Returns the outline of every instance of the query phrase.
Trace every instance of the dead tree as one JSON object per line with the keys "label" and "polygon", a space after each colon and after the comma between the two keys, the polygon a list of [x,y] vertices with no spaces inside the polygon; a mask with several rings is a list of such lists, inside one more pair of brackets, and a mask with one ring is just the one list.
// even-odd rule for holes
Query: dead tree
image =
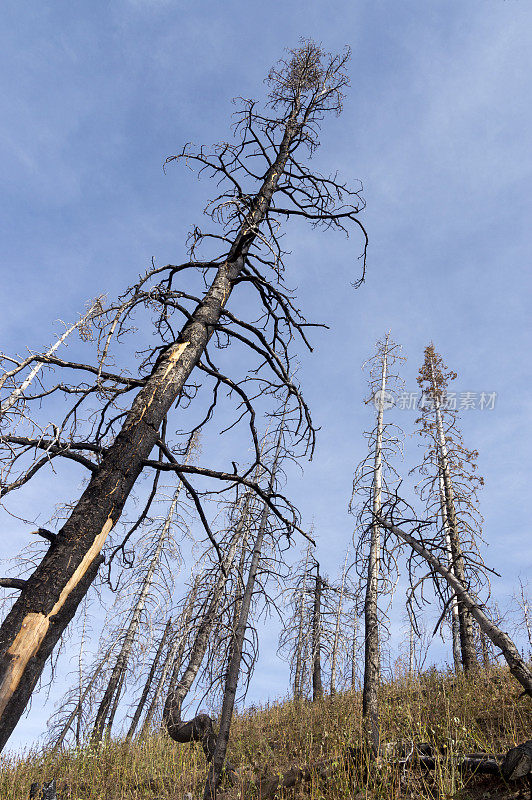
{"label": "dead tree", "polygon": [[[33,354],[23,359],[12,358],[4,354],[0,354],[0,363],[5,362],[16,364],[10,369],[6,369],[0,379],[0,390],[6,385],[11,387],[11,393],[0,403],[0,419],[9,412],[12,407],[24,404],[25,395],[30,386],[40,373],[44,365],[54,358],[54,354],[70,335],[77,330],[80,336],[91,340],[91,324],[103,313],[102,302],[103,297],[98,297],[90,304],[86,313],[80,317],[78,321],[68,327],[65,331],[45,353],[39,354]],[[21,382],[17,384],[17,376],[31,366],[30,370]],[[17,417],[23,412],[22,408],[17,408]]]}
{"label": "dead tree", "polygon": [[[455,574],[445,563],[446,559],[437,556],[438,546],[434,539],[428,539],[424,532],[427,523],[415,522],[415,530],[417,538],[393,522],[394,510],[392,506],[391,512],[386,516],[378,515],[378,520],[382,527],[406,544],[429,565],[434,576],[440,576],[446,581],[450,588],[476,621],[481,629],[497,648],[501,650],[511,672],[523,687],[525,693],[532,697],[532,671],[529,666],[521,656],[518,649],[507,633],[503,632],[493,620],[488,612],[458,579]],[[443,550],[440,543],[439,554]]]}
{"label": "dead tree", "polygon": [[314,565],[316,572],[313,593],[312,616],[312,700],[317,701],[323,697],[323,690],[321,664],[322,619],[322,597],[324,581],[319,571],[319,562],[315,561]]}
{"label": "dead tree", "polygon": [[[92,741],[101,741],[105,726],[109,735],[113,722],[133,647],[146,603],[156,572],[160,566],[161,555],[164,548],[169,549],[169,545],[172,534],[172,525],[182,486],[180,481],[167,511],[166,517],[159,528],[159,532],[154,542],[154,547],[124,636],[122,645],[105,691],[102,698],[97,711],[92,734]],[[186,461],[190,454],[190,448]]]}
{"label": "dead tree", "polygon": [[165,646],[167,640],[170,634],[172,627],[172,618],[170,617],[167,622],[162,635],[159,641],[155,655],[152,662],[140,697],[138,702],[129,727],[126,738],[130,739],[133,736],[143,711],[151,689],[152,683],[156,674]]}
{"label": "dead tree", "polygon": [[[192,602],[188,604],[187,620],[180,645],[183,649],[175,658],[168,688],[163,714],[163,721],[170,736],[176,741],[183,743],[190,740],[183,738],[183,731],[195,731],[188,721],[183,721],[181,717],[183,703],[199,671],[208,649],[211,635],[219,617],[224,590],[234,566],[239,547],[244,551],[250,514],[251,492],[247,491],[238,507],[240,514],[235,524],[230,530],[228,545],[222,564],[216,564],[214,570],[210,575],[203,573],[198,581]],[[205,601],[195,615],[195,631],[190,636],[190,622],[199,587],[204,593]],[[191,637],[191,642],[185,668],[183,671],[183,662],[185,635]]]}
{"label": "dead tree", "polygon": [[369,453],[356,469],[350,510],[357,515],[359,537],[355,541],[359,574],[365,582],[365,602],[364,609],[365,631],[365,656],[363,698],[363,716],[367,741],[376,756],[379,750],[379,717],[378,694],[381,670],[380,657],[380,631],[382,620],[379,610],[379,593],[384,589],[384,578],[382,574],[382,549],[381,534],[378,519],[383,504],[389,495],[391,484],[397,480],[397,472],[392,468],[390,459],[402,446],[396,427],[384,422],[384,412],[392,406],[399,384],[393,368],[398,361],[404,360],[399,354],[399,346],[392,341],[389,332],[383,340],[377,342],[375,355],[368,363],[370,396],[367,402],[373,402],[376,410],[376,424],[371,433],[367,434]]}
{"label": "dead tree", "polygon": [[310,638],[308,621],[310,617],[308,605],[308,586],[310,579],[310,571],[312,562],[311,545],[307,544],[304,556],[290,568],[290,587],[284,587],[282,594],[289,593],[289,599],[287,603],[290,613],[283,616],[284,624],[279,638],[278,655],[289,661],[294,700],[301,700],[304,695],[304,689],[308,677],[307,670],[312,661],[310,653]]}
{"label": "dead tree", "polygon": [[[478,552],[481,518],[478,513],[477,491],[483,484],[483,479],[476,474],[478,453],[465,448],[456,420],[456,411],[453,407],[453,394],[449,392],[449,383],[456,378],[456,373],[449,370],[431,343],[425,350],[425,359],[419,373],[418,382],[423,392],[419,432],[429,443],[423,462],[419,470],[425,477],[420,485],[420,494],[425,500],[430,514],[434,513],[439,522],[447,546],[449,566],[463,586],[468,585],[472,577],[481,577],[478,569],[474,576],[466,576],[464,561],[464,550]],[[453,637],[453,656],[457,670],[461,665],[466,673],[478,665],[471,615],[465,605],[456,598],[451,597],[451,626]]]}
{"label": "dead tree", "polygon": [[527,592],[528,586],[524,586],[522,581],[520,578],[519,583],[520,591],[518,597],[516,593],[515,595],[518,606],[522,614],[525,629],[527,634],[529,651],[529,657],[532,658],[532,623],[530,611],[530,605]]}
{"label": "dead tree", "polygon": [[337,606],[335,615],[336,619],[335,621],[334,636],[331,655],[330,688],[330,692],[331,698],[336,692],[336,686],[337,668],[338,664],[341,638],[341,624],[344,599],[346,591],[347,567],[348,551],[346,551],[338,594]]}
{"label": "dead tree", "polygon": [[[204,800],[215,798],[222,775],[230,733],[230,729],[240,674],[244,643],[249,621],[251,605],[263,552],[264,539],[268,532],[269,507],[264,503],[255,539],[246,583],[239,610],[239,616],[229,650],[229,659],[225,682],[219,728],[204,791]],[[287,409],[287,403],[285,403],[276,438],[275,448],[269,473],[268,493],[273,492],[278,478],[278,472],[282,455],[285,432],[284,428]]]}
{"label": "dead tree", "polygon": [[[175,472],[195,505],[201,522],[214,541],[202,500],[209,488],[196,488],[194,480],[213,479],[229,491],[238,485],[254,489],[289,533],[299,527],[296,511],[280,494],[269,495],[249,478],[260,461],[253,400],[289,394],[294,431],[301,452],[312,452],[314,435],[311,418],[298,386],[290,377],[292,340],[299,335],[306,344],[305,323],[283,283],[283,256],[278,237],[279,220],[293,216],[309,220],[312,225],[346,231],[354,224],[368,241],[358,215],[363,205],[359,190],[351,190],[336,177],[325,177],[310,169],[298,154],[316,150],[320,120],[329,112],[339,113],[348,79],[345,70],[348,54],[329,56],[312,42],[305,41],[268,74],[270,91],[267,109],[261,113],[254,101],[244,99],[236,116],[234,143],[223,142],[211,151],[186,146],[175,159],[194,165],[221,185],[221,193],[206,209],[220,227],[212,234],[195,228],[190,239],[190,259],[185,263],[152,268],[96,321],[99,348],[96,363],[71,362],[48,355],[45,361],[53,380],[34,395],[20,394],[21,412],[0,438],[3,497],[24,486],[41,470],[68,460],[88,470],[89,480],[35,571],[20,588],[20,595],[0,627],[0,749],[5,744],[23,712],[47,660],[99,571],[104,546],[120,519],[138,477],[147,470]],[[171,446],[161,430],[166,420],[168,432],[177,428],[173,409],[178,401],[181,418],[198,392],[203,399],[212,387],[213,397],[202,421],[192,426],[195,431],[211,418],[221,387],[239,402],[238,418],[247,418],[257,461],[243,474],[235,463],[223,470],[183,463],[184,442]],[[145,312],[154,323],[159,344],[148,349],[135,377],[107,367],[113,344],[129,332],[134,351],[147,346],[135,347],[135,331],[146,330],[136,318]],[[246,378],[227,376],[213,360],[213,347],[225,348],[228,343],[255,359]],[[40,399],[61,395],[73,402],[58,423],[50,423],[39,409]],[[234,289],[246,287],[245,304],[251,321],[238,317],[228,306]],[[184,277],[191,274],[205,280],[205,291],[184,288]],[[202,261],[196,260],[200,243],[219,249]],[[149,458],[157,445],[164,451],[159,460]],[[72,385],[68,378],[82,373],[82,381]],[[62,377],[54,384],[55,371]]]}

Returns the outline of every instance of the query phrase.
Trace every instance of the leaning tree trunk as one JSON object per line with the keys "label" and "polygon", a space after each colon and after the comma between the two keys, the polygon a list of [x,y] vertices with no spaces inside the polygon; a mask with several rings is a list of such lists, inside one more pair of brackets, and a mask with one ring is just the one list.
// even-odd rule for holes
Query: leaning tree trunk
{"label": "leaning tree trunk", "polygon": [[[256,578],[260,562],[264,537],[266,532],[269,510],[268,506],[264,504],[256,537],[240,611],[240,615],[230,650],[230,659],[226,677],[219,728],[204,791],[204,800],[214,800],[221,778],[229,740],[230,728],[235,702],[245,636]],[[269,494],[274,490],[275,478],[282,445],[284,412],[280,425],[268,488]]]}
{"label": "leaning tree trunk", "polygon": [[424,558],[434,571],[443,577],[457,596],[460,602],[464,604],[481,629],[502,653],[509,666],[511,672],[523,687],[525,693],[532,697],[532,671],[528,665],[521,656],[516,646],[507,634],[500,629],[469,593],[465,587],[451,571],[447,568],[428,550],[417,540],[412,536],[383,518],[379,518],[380,523],[400,539],[408,544],[413,550]]}
{"label": "leaning tree trunk", "polygon": [[[436,385],[433,366],[431,361],[432,384],[433,388],[432,395],[434,401],[439,454],[439,473],[443,482],[447,528],[450,544],[453,571],[462,586],[467,586],[466,582],[464,562],[460,541],[453,489],[449,466],[447,446],[442,419],[438,389]],[[462,663],[465,673],[470,672],[477,664],[472,621],[468,608],[463,599],[457,598]]]}
{"label": "leaning tree trunk", "polygon": [[379,582],[381,541],[379,524],[377,519],[382,507],[382,447],[384,427],[384,401],[387,383],[387,360],[389,335],[387,335],[382,357],[381,380],[378,409],[373,473],[372,504],[373,516],[371,530],[370,552],[368,562],[368,575],[364,610],[365,624],[365,660],[363,694],[363,715],[366,740],[371,747],[374,754],[378,754],[380,743],[378,693],[380,678],[380,656],[378,602],[378,586]]}
{"label": "leaning tree trunk", "polygon": [[126,502],[159,436],[159,429],[202,356],[237,280],[244,267],[247,254],[270,207],[273,195],[284,171],[300,127],[298,120],[300,105],[295,100],[286,122],[283,138],[243,224],[237,232],[226,259],[218,265],[215,277],[204,296],[174,342],[164,352],[136,397],[121,429],[112,445],[105,451],[98,469],[94,471],[85,490],[37,568],[25,583],[18,598],[0,628],[0,750],[4,747],[26,706],[47,660],[95,578],[102,560],[101,551],[110,532],[120,517]]}

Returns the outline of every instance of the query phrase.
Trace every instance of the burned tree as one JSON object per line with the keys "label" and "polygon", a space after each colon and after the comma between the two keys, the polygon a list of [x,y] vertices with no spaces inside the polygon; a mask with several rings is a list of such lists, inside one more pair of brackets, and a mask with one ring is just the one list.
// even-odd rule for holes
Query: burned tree
{"label": "burned tree", "polygon": [[[313,452],[314,432],[309,411],[291,374],[290,356],[295,336],[308,345],[305,322],[283,282],[283,255],[278,236],[279,221],[294,216],[309,220],[312,225],[345,231],[354,224],[368,241],[358,215],[363,205],[358,190],[351,190],[336,177],[325,177],[310,170],[299,154],[317,149],[319,123],[327,112],[339,113],[348,79],[345,69],[349,54],[328,55],[312,42],[305,41],[269,73],[269,104],[262,114],[254,101],[243,100],[236,118],[234,142],[196,151],[188,146],[166,162],[185,161],[219,182],[222,192],[206,209],[219,228],[215,233],[193,230],[189,260],[179,265],[154,266],[117,301],[90,319],[98,342],[96,359],[88,362],[46,357],[48,384],[32,395],[22,389],[10,411],[1,438],[2,496],[24,487],[41,470],[69,462],[88,471],[88,484],[69,512],[38,567],[20,588],[20,595],[0,627],[0,749],[4,746],[23,711],[49,656],[98,573],[104,547],[120,520],[132,491],[145,470],[176,472],[209,536],[213,537],[202,502],[210,478],[229,491],[239,484],[255,490],[288,532],[298,527],[297,513],[284,497],[260,488],[250,477],[260,457],[255,425],[256,408],[269,397],[289,395],[296,439],[303,452]],[[182,463],[188,437],[211,418],[221,389],[238,402],[237,418],[246,417],[255,451],[255,463],[242,473],[236,464],[220,469]],[[144,358],[134,377],[108,366],[114,343],[129,332],[131,344],[143,329],[136,318],[147,312],[158,343],[143,341]],[[215,346],[222,352],[228,344],[254,358],[247,377],[231,377],[212,359]],[[202,419],[172,444],[166,432],[179,428],[174,405],[182,425],[189,424],[186,406],[199,396],[204,398],[211,389],[212,398]],[[55,423],[39,410],[40,401],[58,395],[71,402],[69,410]],[[246,320],[227,307],[236,288],[245,294]],[[203,260],[196,260],[200,244],[219,249]],[[149,459],[156,445],[164,453],[160,459]],[[197,289],[194,275],[205,283]],[[81,373],[82,382],[68,382]],[[190,289],[183,283],[190,276]]]}
{"label": "burned tree", "polygon": [[106,688],[97,710],[92,736],[92,741],[101,741],[105,729],[109,735],[129,667],[129,663],[152,587],[153,582],[161,568],[161,561],[163,550],[168,554],[172,549],[173,526],[183,483],[179,482],[168,508],[165,518],[156,525],[155,537],[149,532],[149,548],[145,555],[148,559],[148,567],[143,576],[138,594],[135,600],[127,626],[124,630],[121,648],[112,671]]}
{"label": "burned tree", "polygon": [[[173,661],[163,713],[163,721],[171,737],[181,743],[191,741],[185,737],[193,729],[190,723],[182,720],[181,716],[183,703],[197,677],[209,647],[212,634],[221,613],[225,589],[233,571],[238,550],[245,553],[252,497],[252,492],[246,491],[238,505],[239,515],[230,528],[223,560],[210,569],[205,569],[200,575],[186,603],[184,612],[185,622],[179,648]],[[186,638],[191,642],[185,659]]]}
{"label": "burned tree", "polygon": [[[430,566],[433,579],[438,583],[439,578],[443,578],[457,598],[466,608],[495,647],[501,650],[511,672],[523,687],[524,693],[532,697],[532,670],[520,654],[518,649],[508,634],[503,631],[476,597],[469,592],[467,587],[459,581],[452,569],[446,563],[446,547],[426,535],[427,523],[405,518],[400,528],[394,521],[396,510],[396,503],[394,503],[380,513],[377,518],[382,527],[391,535],[411,548],[414,560],[418,556],[422,561]],[[412,532],[405,531],[406,524],[413,525]]]}
{"label": "burned tree", "polygon": [[350,630],[353,617],[353,609],[347,607],[346,601],[356,600],[349,576],[346,557],[339,581],[332,582],[320,573],[320,566],[309,547],[298,565],[290,571],[292,586],[283,589],[283,594],[289,593],[288,610],[279,640],[279,653],[290,662],[294,699],[298,700],[311,696],[314,702],[324,696],[324,685],[327,679],[331,696],[335,694],[338,677],[346,672],[346,661],[351,675],[352,638],[347,642],[346,631]]}
{"label": "burned tree", "polygon": [[311,581],[310,571],[313,563],[313,558],[311,554],[311,545],[308,544],[302,559],[290,569],[291,586],[283,589],[283,594],[289,593],[289,599],[287,603],[290,613],[284,617],[284,624],[280,635],[278,653],[289,661],[294,700],[301,700],[304,695],[304,689],[308,681],[308,669],[312,662],[312,657],[310,651],[309,604],[308,587]]}
{"label": "burned tree", "polygon": [[[211,763],[204,790],[204,800],[211,800],[216,797],[218,787],[221,780],[229,741],[230,729],[238,685],[241,674],[245,639],[249,624],[251,607],[261,569],[261,565],[266,536],[277,539],[277,531],[269,529],[269,519],[270,511],[268,505],[264,502],[259,519],[243,594],[238,604],[238,617],[230,643],[218,735],[213,749]],[[269,470],[268,493],[273,492],[278,481],[280,464],[283,453],[287,451],[285,444],[285,423],[288,405],[285,403],[275,441],[273,456]],[[248,665],[248,675],[251,670]]]}
{"label": "burned tree", "polygon": [[[384,422],[384,412],[392,406],[398,386],[398,379],[393,370],[395,363],[403,359],[399,353],[399,346],[392,341],[389,332],[383,340],[377,342],[375,355],[368,363],[370,396],[367,402],[373,402],[377,416],[376,425],[367,436],[369,452],[357,468],[354,479],[350,510],[357,515],[357,529],[355,536],[358,571],[365,583],[365,604],[364,609],[365,631],[365,658],[363,696],[363,711],[366,738],[376,756],[379,749],[379,722],[378,693],[381,669],[380,660],[380,631],[382,624],[382,614],[379,610],[379,595],[384,589],[386,577],[382,570],[383,554],[380,525],[378,520],[383,504],[390,494],[391,485],[397,481],[398,475],[391,465],[390,458],[401,448],[401,440],[394,425]],[[390,563],[384,565],[387,572]]]}
{"label": "burned tree", "polygon": [[[448,369],[432,343],[425,350],[425,359],[419,373],[418,382],[423,392],[419,432],[429,443],[419,470],[423,478],[417,490],[425,501],[429,515],[436,520],[447,549],[449,568],[469,591],[471,578],[481,585],[482,563],[478,549],[478,540],[481,535],[481,518],[478,511],[478,491],[484,480],[476,473],[478,452],[465,448],[457,423],[455,405],[448,385],[457,375]],[[454,667],[468,672],[478,664],[471,613],[465,604],[453,594],[450,601]],[[470,573],[466,575],[464,552]]]}

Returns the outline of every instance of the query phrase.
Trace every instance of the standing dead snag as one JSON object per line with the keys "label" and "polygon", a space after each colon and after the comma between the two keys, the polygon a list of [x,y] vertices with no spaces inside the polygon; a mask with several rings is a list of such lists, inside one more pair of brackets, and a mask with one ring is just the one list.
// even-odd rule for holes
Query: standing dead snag
{"label": "standing dead snag", "polygon": [[[229,651],[229,661],[226,675],[219,728],[204,791],[204,800],[214,800],[222,776],[229,739],[230,729],[240,674],[244,643],[249,621],[250,610],[261,560],[264,540],[267,533],[269,507],[264,503],[255,539],[244,592],[239,607],[239,616]],[[280,422],[270,472],[268,491],[270,494],[275,488],[283,446],[285,417],[287,409],[286,402]]]}
{"label": "standing dead snag", "polygon": [[[221,609],[224,590],[233,569],[238,547],[244,548],[249,520],[250,492],[246,492],[242,500],[239,519],[230,534],[227,550],[221,564],[217,564],[213,583],[206,574],[201,575],[201,589],[206,590],[206,599],[202,606],[202,611],[196,615],[195,629],[191,637],[191,644],[185,666],[182,656],[175,659],[163,711],[163,721],[171,738],[181,743],[188,741],[182,734],[182,730],[193,731],[190,723],[182,720],[181,716],[183,703],[199,671],[209,646],[209,640]],[[190,619],[200,585],[197,580],[191,602],[185,607],[188,618],[184,630],[189,636]]]}
{"label": "standing dead snag", "polygon": [[[375,755],[378,755],[380,741],[378,695],[380,680],[380,629],[381,623],[378,602],[383,580],[381,566],[383,558],[380,526],[378,520],[383,504],[389,495],[389,483],[397,479],[397,474],[390,465],[389,457],[401,447],[395,428],[384,422],[384,411],[393,405],[398,382],[397,376],[393,372],[393,365],[399,360],[405,360],[398,354],[399,346],[392,341],[389,332],[383,341],[377,342],[375,356],[368,362],[370,369],[369,385],[370,395],[368,402],[373,401],[377,414],[376,426],[368,436],[369,453],[357,468],[353,484],[353,493],[350,508],[357,516],[360,533],[359,540],[355,542],[359,572],[366,580],[364,615],[365,623],[365,660],[363,694],[363,716],[365,724],[365,735]],[[369,552],[367,556],[363,551],[369,544]],[[362,507],[358,502],[362,499]]]}
{"label": "standing dead snag", "polygon": [[[447,550],[449,566],[463,586],[469,585],[468,579],[473,575],[466,576],[464,550],[478,553],[477,538],[480,534],[480,517],[477,510],[477,491],[483,484],[483,479],[476,474],[476,459],[479,453],[466,449],[456,423],[456,412],[449,401],[448,384],[456,378],[456,373],[449,371],[431,343],[425,350],[425,359],[419,373],[418,382],[423,391],[422,415],[419,420],[421,433],[429,442],[423,462],[419,470],[425,477],[420,486],[420,493],[439,522]],[[450,602],[455,668],[462,666],[466,673],[478,665],[471,615],[467,607],[459,599],[452,596]],[[478,568],[473,574],[478,577],[481,573]]]}
{"label": "standing dead snag", "polygon": [[[24,486],[39,470],[68,458],[90,471],[89,483],[37,568],[29,578],[0,629],[0,749],[5,744],[23,712],[47,660],[98,572],[103,549],[141,473],[147,468],[173,471],[180,477],[209,536],[213,536],[197,490],[189,476],[212,477],[232,489],[238,482],[256,491],[289,532],[298,526],[294,508],[279,495],[270,495],[250,480],[253,468],[241,475],[237,467],[219,471],[181,463],[182,448],[174,451],[163,441],[163,459],[150,461],[150,453],[161,440],[161,427],[176,403],[191,401],[198,387],[188,384],[192,372],[212,386],[213,400],[199,428],[211,418],[220,388],[235,396],[248,423],[259,463],[254,406],[246,390],[251,381],[263,398],[288,391],[296,418],[293,431],[304,451],[312,451],[314,434],[309,411],[296,384],[290,378],[290,345],[296,334],[307,344],[304,321],[282,281],[283,256],[278,237],[279,218],[302,217],[316,225],[347,231],[353,223],[368,240],[357,216],[362,206],[359,190],[352,191],[337,179],[312,172],[297,156],[302,149],[312,153],[318,145],[318,125],[327,112],[339,113],[348,79],[345,68],[350,53],[328,55],[312,42],[305,41],[269,73],[269,104],[261,114],[253,101],[244,100],[236,119],[235,144],[223,143],[210,152],[186,148],[177,156],[217,179],[223,191],[207,210],[220,227],[216,233],[203,233],[196,227],[191,238],[191,260],[179,266],[152,267],[101,319],[97,364],[74,363],[51,357],[46,363],[57,370],[83,375],[84,382],[75,387],[63,380],[47,389],[47,395],[75,396],[72,409],[43,436],[27,417],[14,420],[15,432],[2,434],[3,496]],[[149,350],[136,378],[106,369],[112,343],[131,328],[131,318],[145,310],[154,322],[159,344]],[[243,380],[225,375],[212,360],[211,346],[224,348],[229,342],[259,360],[255,371]],[[253,292],[257,304],[248,323],[227,309],[231,293],[242,282]],[[202,297],[184,289],[182,280],[188,270],[199,271],[207,283]],[[193,260],[201,242],[222,248],[218,253],[202,262]],[[139,390],[131,404],[126,395]],[[24,394],[25,409],[33,399]]]}

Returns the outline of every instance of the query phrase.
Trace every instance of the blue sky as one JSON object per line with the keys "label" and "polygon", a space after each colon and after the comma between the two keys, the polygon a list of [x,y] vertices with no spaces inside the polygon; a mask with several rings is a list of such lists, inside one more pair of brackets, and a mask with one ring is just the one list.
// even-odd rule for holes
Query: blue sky
{"label": "blue sky", "polygon": [[[173,166],[163,175],[162,162],[188,141],[209,144],[229,137],[232,96],[263,97],[267,70],[300,36],[313,37],[331,51],[352,47],[351,84],[342,117],[326,121],[316,162],[323,171],[339,170],[350,181],[362,180],[367,207],[363,220],[370,236],[367,282],[356,292],[349,283],[357,276],[360,241],[287,225],[287,277],[308,320],[328,323],[332,330],[313,333],[314,353],[301,359],[300,381],[320,431],[315,460],[290,477],[286,490],[318,533],[324,568],[334,574],[351,536],[352,520],[346,513],[354,467],[365,453],[362,433],[372,422],[361,365],[388,328],[408,358],[403,375],[412,392],[424,348],[431,339],[457,374],[456,390],[497,392],[496,409],[463,413],[461,423],[466,444],[480,450],[479,468],[487,483],[481,498],[487,561],[503,575],[493,583],[494,596],[504,606],[519,575],[526,578],[532,555],[526,507],[531,446],[530,413],[530,286],[532,6],[527,0],[338,0],[331,2],[202,2],[145,1],[4,3],[0,33],[0,147],[4,185],[1,197],[2,351],[40,349],[52,341],[60,320],[74,320],[88,299],[103,292],[116,295],[150,264],[178,263],[186,258],[185,237],[213,190],[183,168]],[[284,694],[287,674],[274,659],[277,633],[271,625],[264,635],[263,655],[249,696],[255,701]],[[76,496],[80,475],[68,473],[30,491],[19,501],[32,517]],[[38,699],[11,739],[13,747],[31,742],[42,730],[59,692],[53,688],[48,704]],[[27,541],[26,528],[6,517],[0,555],[13,556]],[[420,459],[416,441],[407,438],[406,468]],[[406,431],[413,430],[414,411],[396,412]]]}

